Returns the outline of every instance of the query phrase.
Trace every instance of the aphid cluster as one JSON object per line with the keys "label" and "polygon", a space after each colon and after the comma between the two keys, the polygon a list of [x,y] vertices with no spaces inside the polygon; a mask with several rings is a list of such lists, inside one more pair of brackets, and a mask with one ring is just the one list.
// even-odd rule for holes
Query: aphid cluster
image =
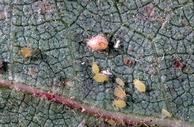
{"label": "aphid cluster", "polygon": [[125,84],[122,79],[118,78],[116,78],[116,81],[117,85],[114,90],[114,94],[116,98],[115,98],[113,102],[113,106],[114,106],[119,109],[125,108],[126,106],[126,95],[127,97],[124,87]]}
{"label": "aphid cluster", "polygon": [[96,62],[93,62],[92,67],[92,72],[94,75],[93,79],[97,82],[99,83],[103,83],[108,81],[109,80],[109,76],[106,74],[100,72],[100,69]]}
{"label": "aphid cluster", "polygon": [[25,58],[28,58],[32,56],[33,56],[33,52],[32,54],[33,50],[31,48],[25,47],[23,49],[22,47],[20,51],[21,55]]}

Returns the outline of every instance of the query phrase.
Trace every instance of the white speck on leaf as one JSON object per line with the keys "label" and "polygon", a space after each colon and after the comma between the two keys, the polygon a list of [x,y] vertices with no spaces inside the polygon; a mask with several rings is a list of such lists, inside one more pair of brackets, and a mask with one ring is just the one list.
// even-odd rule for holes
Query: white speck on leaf
{"label": "white speck on leaf", "polygon": [[117,40],[114,46],[115,49],[118,49],[120,46],[120,42],[122,41],[118,40]]}

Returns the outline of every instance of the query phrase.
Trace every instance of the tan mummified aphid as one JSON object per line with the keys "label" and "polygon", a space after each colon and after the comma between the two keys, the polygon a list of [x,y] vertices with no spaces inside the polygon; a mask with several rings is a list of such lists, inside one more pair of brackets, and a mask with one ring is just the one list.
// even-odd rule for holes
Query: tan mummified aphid
{"label": "tan mummified aphid", "polygon": [[41,50],[39,49],[35,49],[27,47],[24,47],[20,49],[20,54],[25,58],[30,58],[35,57],[41,53]]}

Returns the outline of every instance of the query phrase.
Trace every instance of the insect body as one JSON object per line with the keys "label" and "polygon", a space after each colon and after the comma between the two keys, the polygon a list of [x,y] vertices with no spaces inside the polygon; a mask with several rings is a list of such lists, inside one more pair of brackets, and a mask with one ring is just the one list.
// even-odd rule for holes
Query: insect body
{"label": "insect body", "polygon": [[167,118],[168,116],[168,118],[172,117],[172,114],[165,109],[162,109],[162,116],[163,118]]}
{"label": "insect body", "polygon": [[109,79],[108,75],[100,73],[99,73],[95,74],[95,76],[93,78],[96,82],[101,83],[103,83],[109,80]]}
{"label": "insect body", "polygon": [[113,102],[113,105],[118,108],[121,109],[125,107],[126,107],[126,102],[123,100],[119,99],[115,99]]}
{"label": "insect body", "polygon": [[87,44],[88,47],[93,51],[101,51],[106,49],[107,47],[108,49],[108,39],[104,36],[106,35],[100,34],[98,35],[97,35],[93,37],[90,39],[88,39]]}
{"label": "insect body", "polygon": [[114,91],[114,95],[119,98],[124,100],[126,96],[125,90],[121,87],[119,86],[117,86]]}
{"label": "insect body", "polygon": [[144,83],[141,81],[137,79],[133,80],[134,87],[140,92],[145,92],[146,91],[146,87]]}
{"label": "insect body", "polygon": [[24,47],[20,49],[20,53],[24,58],[28,58],[37,57],[41,52],[41,50],[39,49],[33,49],[28,47]]}
{"label": "insect body", "polygon": [[25,47],[23,48],[21,48],[20,52],[21,54],[24,58],[28,58],[32,56],[32,54],[33,50],[31,48]]}
{"label": "insect body", "polygon": [[124,87],[125,83],[124,82],[121,78],[116,78],[116,82],[119,86]]}

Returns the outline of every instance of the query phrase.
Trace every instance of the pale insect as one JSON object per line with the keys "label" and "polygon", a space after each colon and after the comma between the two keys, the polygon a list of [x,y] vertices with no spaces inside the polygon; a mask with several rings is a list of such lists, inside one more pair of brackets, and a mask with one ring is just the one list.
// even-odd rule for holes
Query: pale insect
{"label": "pale insect", "polygon": [[92,73],[95,74],[99,73],[100,71],[99,67],[96,62],[93,62],[92,65]]}
{"label": "pale insect", "polygon": [[114,91],[114,95],[119,98],[121,99],[125,99],[126,98],[126,94],[124,89],[120,86],[117,86]]}
{"label": "pale insect", "polygon": [[20,53],[24,58],[28,58],[35,57],[40,54],[41,50],[40,52],[40,49],[33,49],[28,47],[24,47],[20,49]]}
{"label": "pale insect", "polygon": [[126,102],[123,100],[119,99],[115,99],[113,102],[113,106],[117,107],[115,108],[121,109],[126,107]]}
{"label": "pale insect", "polygon": [[122,87],[124,87],[125,84],[123,80],[122,79],[117,77],[116,79],[115,79],[117,84]]}
{"label": "pale insect", "polygon": [[172,114],[165,109],[162,109],[162,118],[167,118],[168,116],[168,118],[172,117]]}
{"label": "pale insect", "polygon": [[134,87],[140,92],[146,92],[146,88],[145,84],[141,81],[137,79],[136,79],[134,80],[133,81]]}

